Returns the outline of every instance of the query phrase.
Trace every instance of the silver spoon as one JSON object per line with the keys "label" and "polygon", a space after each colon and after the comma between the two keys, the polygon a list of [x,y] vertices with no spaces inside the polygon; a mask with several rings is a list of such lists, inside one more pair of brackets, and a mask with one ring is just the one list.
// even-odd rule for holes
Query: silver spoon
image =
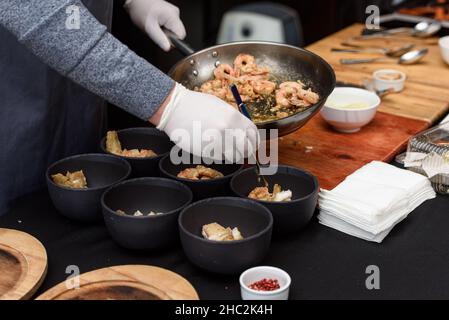
{"label": "silver spoon", "polygon": [[[410,51],[402,55],[397,61],[398,64],[408,65],[416,63],[422,59],[428,52],[428,51],[427,47],[423,49]],[[369,59],[341,59],[340,62],[342,64],[351,64],[368,63],[382,61],[384,61],[388,58],[371,58]]]}
{"label": "silver spoon", "polygon": [[422,21],[415,26],[413,30],[412,35],[423,38],[431,36],[435,34],[442,28],[442,24],[440,22],[436,21]]}
{"label": "silver spoon", "polygon": [[442,24],[439,22],[435,20],[429,20],[427,21],[422,21],[415,25],[414,28],[399,28],[386,30],[385,33],[390,34],[401,33],[405,32],[410,34],[410,35],[423,38],[431,36],[435,34],[442,28]]}
{"label": "silver spoon", "polygon": [[424,21],[420,22],[413,27],[415,28],[398,28],[390,29],[378,32],[373,34],[354,37],[354,39],[369,39],[386,37],[394,35],[403,33],[407,33],[412,36],[423,38],[429,37],[437,33],[442,27],[441,23],[435,20],[430,21]]}
{"label": "silver spoon", "polygon": [[381,98],[387,95],[394,93],[396,93],[393,88],[386,89],[382,90],[375,90],[372,81],[365,79],[361,85],[337,80],[337,86],[340,87],[353,87],[363,89],[376,93]]}
{"label": "silver spoon", "polygon": [[331,51],[336,52],[361,53],[380,53],[385,55],[389,57],[399,57],[408,52],[414,47],[414,44],[408,44],[395,48],[382,48],[360,49],[346,49],[332,48]]}

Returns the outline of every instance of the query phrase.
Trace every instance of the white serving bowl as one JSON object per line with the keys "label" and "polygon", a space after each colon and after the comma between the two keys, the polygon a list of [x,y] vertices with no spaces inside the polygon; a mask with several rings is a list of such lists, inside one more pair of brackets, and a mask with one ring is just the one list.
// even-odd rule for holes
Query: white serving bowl
{"label": "white serving bowl", "polygon": [[[332,127],[338,131],[346,133],[352,133],[357,132],[364,126],[372,121],[380,104],[381,100],[375,93],[362,89],[350,87],[336,87],[328,98],[324,106],[321,110],[321,115]],[[348,105],[357,103],[362,103],[367,105],[367,107],[355,109],[346,109],[334,106]]]}
{"label": "white serving bowl", "polygon": [[[242,273],[239,279],[240,284],[241,288],[241,295],[243,300],[288,300],[290,284],[291,284],[291,279],[289,275],[284,271],[278,268],[269,266],[260,266],[249,269]],[[271,291],[261,291],[250,289],[249,286],[253,283],[261,280],[265,278],[268,279],[277,279],[281,288]]]}
{"label": "white serving bowl", "polygon": [[[389,69],[383,69],[373,72],[373,81],[374,89],[378,91],[382,91],[390,89],[394,89],[394,92],[399,92],[403,90],[405,85],[406,75],[405,73],[397,70]],[[389,80],[382,78],[382,75],[389,75],[391,74],[397,74],[401,77],[399,79]]]}
{"label": "white serving bowl", "polygon": [[449,36],[446,36],[439,39],[439,45],[441,53],[442,56],[444,61],[449,64]]}

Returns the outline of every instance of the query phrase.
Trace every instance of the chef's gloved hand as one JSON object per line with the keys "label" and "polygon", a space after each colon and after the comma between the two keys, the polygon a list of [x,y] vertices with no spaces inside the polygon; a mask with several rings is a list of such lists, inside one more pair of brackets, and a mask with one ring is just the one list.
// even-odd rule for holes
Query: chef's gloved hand
{"label": "chef's gloved hand", "polygon": [[157,128],[167,133],[171,140],[180,148],[199,157],[209,158],[222,161],[240,162],[245,158],[255,155],[259,142],[259,136],[256,125],[237,110],[222,100],[212,95],[189,90],[177,83],[161,116]]}
{"label": "chef's gloved hand", "polygon": [[125,7],[129,13],[132,20],[141,30],[145,31],[152,40],[165,51],[169,51],[171,46],[169,39],[167,37],[162,30],[162,26],[173,32],[179,39],[184,39],[186,35],[185,27],[180,19],[178,7],[175,6],[163,0],[126,0]]}

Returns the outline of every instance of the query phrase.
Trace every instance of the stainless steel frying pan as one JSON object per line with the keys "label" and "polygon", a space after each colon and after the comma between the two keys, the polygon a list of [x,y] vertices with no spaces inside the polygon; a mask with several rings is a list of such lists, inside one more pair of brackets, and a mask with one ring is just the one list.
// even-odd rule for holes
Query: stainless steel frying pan
{"label": "stainless steel frying pan", "polygon": [[278,135],[283,136],[299,129],[312,117],[318,112],[334,88],[336,83],[335,73],[328,63],[315,54],[300,48],[282,44],[267,42],[237,42],[214,46],[195,53],[186,43],[169,34],[170,39],[175,47],[187,57],[180,61],[170,70],[169,75],[176,81],[181,83],[189,89],[194,89],[213,77],[213,70],[221,63],[232,64],[236,56],[241,53],[246,53],[255,56],[258,64],[269,67],[274,78],[280,82],[300,80],[320,95],[320,101],[306,110],[282,119],[262,123],[257,125],[259,129],[278,129]]}

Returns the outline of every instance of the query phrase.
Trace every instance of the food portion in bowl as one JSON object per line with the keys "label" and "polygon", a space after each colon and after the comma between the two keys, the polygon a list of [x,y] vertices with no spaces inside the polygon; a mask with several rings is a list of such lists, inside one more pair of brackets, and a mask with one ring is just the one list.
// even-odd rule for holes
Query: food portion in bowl
{"label": "food portion in bowl", "polygon": [[66,158],[58,161],[49,166],[45,174],[48,189],[50,197],[56,209],[62,214],[68,218],[87,222],[96,221],[102,218],[100,199],[105,190],[117,183],[126,179],[130,174],[131,168],[128,162],[124,159],[112,155],[100,154],[83,154]]}
{"label": "food portion in bowl", "polygon": [[108,131],[106,138],[106,150],[111,153],[117,155],[126,157],[137,158],[146,158],[158,156],[153,150],[149,149],[123,149],[117,133],[116,131]]}
{"label": "food portion in bowl", "polygon": [[264,278],[262,279],[254,282],[248,285],[248,288],[258,291],[272,291],[280,289],[280,285],[278,279]]}
{"label": "food portion in bowl", "polygon": [[248,198],[265,201],[274,202],[280,202],[291,201],[292,197],[292,191],[290,190],[283,190],[281,186],[278,184],[274,184],[273,191],[272,193],[269,192],[269,188],[267,187],[257,187],[250,192],[248,196]]}
{"label": "food portion in bowl", "polygon": [[[139,217],[152,216],[160,215],[164,213],[161,212],[157,212],[151,211],[148,213],[144,213],[139,210],[138,210],[129,216]],[[115,211],[117,212],[116,213],[120,215],[125,216],[130,215],[125,212],[125,211],[119,209]]]}
{"label": "food portion in bowl", "polygon": [[229,227],[226,228],[219,224],[215,222],[205,225],[203,225],[202,230],[202,236],[206,239],[216,241],[228,241],[243,240],[244,238],[241,233],[238,227],[231,228]]}
{"label": "food portion in bowl", "polygon": [[[225,274],[234,274],[239,273],[247,268],[258,264],[268,253],[271,240],[273,221],[271,212],[263,205],[248,199],[229,197],[219,197],[198,201],[185,208],[181,213],[178,220],[181,242],[185,253],[189,260],[196,265],[209,271]],[[237,227],[245,238],[238,241],[208,241],[201,234],[202,227],[212,222],[216,222],[223,226]]]}
{"label": "food portion in bowl", "polygon": [[356,102],[344,103],[340,103],[333,101],[329,101],[325,103],[327,104],[326,105],[332,108],[338,109],[351,110],[364,109],[369,107],[369,104],[365,102],[358,101]]}
{"label": "food portion in bowl", "polygon": [[243,100],[247,105],[251,114],[252,118],[255,123],[260,123],[268,121],[281,119],[305,110],[318,102],[320,98],[318,94],[307,88],[304,83],[297,79],[286,81],[282,81],[276,78],[269,68],[257,64],[254,56],[244,53],[240,53],[235,59],[233,65],[221,63],[214,71],[214,78],[202,84],[199,88],[194,88],[198,91],[214,95],[236,107],[236,104],[230,88],[231,83],[237,85],[238,90]]}
{"label": "food portion in bowl", "polygon": [[148,177],[128,180],[114,186],[103,193],[101,202],[105,224],[112,238],[123,247],[134,250],[153,250],[175,244],[179,239],[177,235],[178,228],[177,221],[180,211],[192,201],[192,194],[189,188],[182,183],[164,178]]}
{"label": "food portion in bowl", "polygon": [[285,166],[279,165],[274,174],[265,176],[269,186],[269,191],[275,184],[279,184],[281,190],[287,191],[291,191],[291,196],[290,201],[283,201],[279,202],[263,200],[247,197],[251,192],[260,187],[260,181],[258,181],[258,170],[255,166],[243,170],[234,176],[230,183],[231,190],[236,196],[262,204],[271,211],[274,221],[274,232],[276,236],[283,236],[300,231],[303,228],[311,221],[315,211],[319,190],[319,185],[317,179],[311,174],[301,169],[290,166]]}
{"label": "food portion in bowl", "polygon": [[389,80],[387,81],[396,80],[400,80],[401,78],[401,74],[397,72],[394,72],[390,73],[385,73],[379,74],[379,79],[384,80]]}
{"label": "food portion in bowl", "polygon": [[188,168],[187,168],[183,170],[178,173],[177,177],[180,178],[192,180],[207,180],[221,178],[225,176],[222,173],[217,170],[201,165],[197,165],[196,167]]}
{"label": "food portion in bowl", "polygon": [[241,291],[242,300],[287,300],[289,295],[289,291],[291,283],[291,279],[287,272],[279,268],[268,266],[259,266],[247,270],[241,274],[239,279]]}
{"label": "food portion in bowl", "polygon": [[51,175],[53,182],[60,186],[76,189],[83,189],[87,188],[87,180],[82,169],[74,172],[66,171],[66,174],[59,173]]}
{"label": "food portion in bowl", "polygon": [[373,83],[375,91],[387,91],[396,92],[396,93],[400,92],[404,89],[406,78],[406,74],[402,71],[391,69],[382,69],[374,72],[373,75]]}
{"label": "food portion in bowl", "polygon": [[378,95],[367,90],[350,87],[337,87],[328,98],[320,112],[324,120],[330,124],[337,131],[345,133],[354,133],[360,131],[361,128],[371,122],[374,118],[381,101]]}

